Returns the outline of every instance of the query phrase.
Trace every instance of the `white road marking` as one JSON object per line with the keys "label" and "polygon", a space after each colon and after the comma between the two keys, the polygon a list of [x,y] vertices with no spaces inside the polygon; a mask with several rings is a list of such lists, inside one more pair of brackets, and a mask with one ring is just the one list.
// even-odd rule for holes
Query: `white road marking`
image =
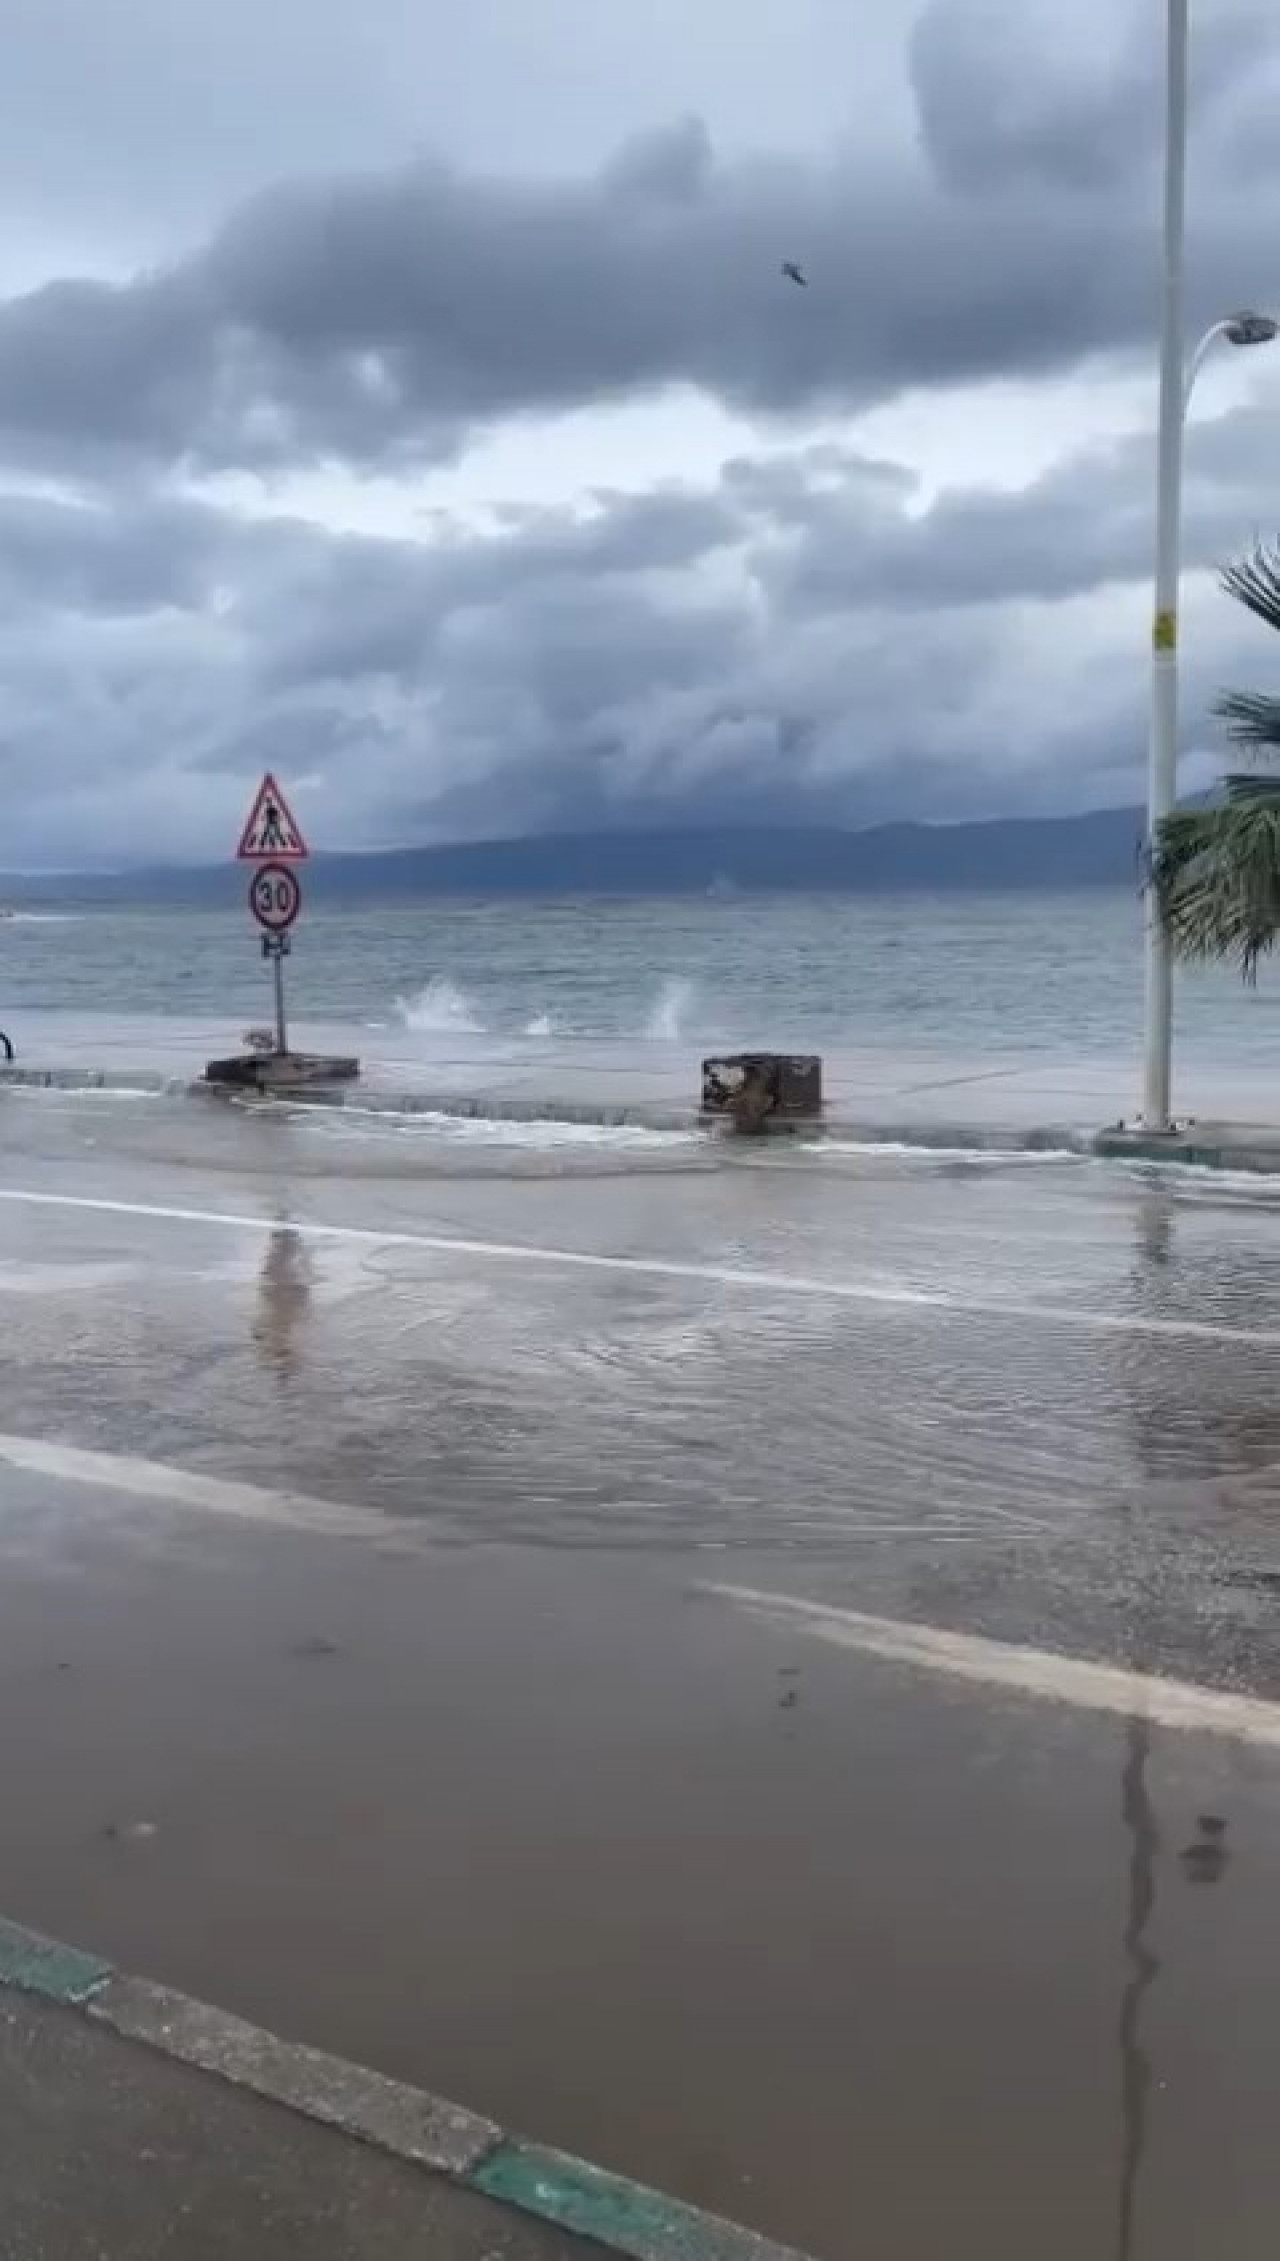
{"label": "white road marking", "polygon": [[277,1490],[203,1474],[133,1456],[90,1450],[43,1439],[0,1433],[0,1463],[22,1472],[123,1493],[167,1507],[187,1509],[280,1528],[337,1537],[424,1544],[426,1535],[416,1526],[363,1509],[288,1490]]}
{"label": "white road marking", "polygon": [[[763,1293],[963,1315],[977,1313],[999,1319],[1063,1327],[1088,1332],[1280,1348],[1280,1331],[1061,1305],[956,1294],[947,1291],[673,1259],[594,1251],[290,1218],[287,1228],[296,1235],[319,1241],[402,1248],[481,1261],[671,1279]],[[7,1187],[0,1189],[0,1202],[271,1234],[283,1229],[280,1218]]]}
{"label": "white road marking", "polygon": [[704,1590],[772,1623],[786,1623],[814,1637],[883,1661],[1097,1712],[1141,1718],[1170,1729],[1226,1736],[1248,1743],[1280,1748],[1280,1704],[933,1626],[876,1617],[783,1594],[719,1583]]}

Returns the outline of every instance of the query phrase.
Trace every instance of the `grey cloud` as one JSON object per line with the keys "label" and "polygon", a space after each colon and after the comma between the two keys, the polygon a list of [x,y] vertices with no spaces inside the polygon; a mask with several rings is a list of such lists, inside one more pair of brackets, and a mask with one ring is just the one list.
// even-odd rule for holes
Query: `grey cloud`
{"label": "grey cloud", "polygon": [[[633,607],[642,596],[645,576],[671,575],[704,562],[743,535],[743,523],[722,496],[670,488],[636,496],[603,495],[590,516],[547,509],[520,512],[517,526],[485,540],[442,530],[434,543],[409,544],[351,538],[316,543],[314,560],[306,567],[306,618],[298,619],[297,584],[285,585],[283,614],[276,614],[268,597],[258,615],[268,656],[264,664],[271,682],[283,683],[391,672],[414,666],[440,637],[469,637],[473,645],[516,581],[530,594],[521,623],[546,646],[565,618],[578,647],[583,684],[592,674],[592,643],[585,631],[583,606],[602,613],[614,602]],[[614,601],[607,593],[614,579],[627,583],[626,595]],[[680,583],[680,605],[691,612],[687,582]]]}
{"label": "grey cloud", "polygon": [[889,109],[901,109],[901,39],[917,0],[882,0],[873,12],[826,0],[659,0],[635,8],[594,0],[486,0],[452,11],[409,0],[217,0],[6,0],[0,96],[0,198],[6,214],[6,264],[16,235],[82,244],[114,274],[124,253],[154,261],[213,225],[228,206],[269,178],[361,169],[434,147],[486,170],[538,175],[591,169],[630,130],[693,109],[715,115],[718,135],[731,146],[811,144],[845,127],[852,89],[878,131]]}
{"label": "grey cloud", "polygon": [[[1151,570],[1153,551],[1153,445],[1142,435],[1081,451],[1048,470],[1028,490],[947,489],[925,513],[910,509],[911,485],[882,476],[881,468],[849,455],[842,476],[832,476],[832,449],[823,450],[819,470],[810,454],[780,459],[760,468],[762,489],[770,498],[769,533],[756,567],[778,609],[808,617],[870,609],[902,617],[933,607],[955,612],[1018,601],[1048,604],[1144,580]],[[1269,496],[1280,493],[1280,432],[1275,415],[1254,407],[1195,428],[1188,449],[1182,549],[1189,567],[1212,565],[1268,520]],[[731,466],[726,483],[741,484]]]}
{"label": "grey cloud", "polygon": [[209,601],[216,586],[220,561],[241,567],[244,549],[221,514],[204,506],[166,496],[124,511],[99,501],[51,494],[13,492],[0,495],[0,611],[7,616],[36,607],[98,615],[148,613],[169,606],[192,612]]}
{"label": "grey cloud", "polygon": [[[1112,29],[1082,47],[1063,11],[1050,0],[1027,0],[1015,14],[1000,0],[933,0],[915,27],[910,44],[911,68],[925,148],[939,178],[962,193],[1038,180],[1074,190],[1117,186],[1148,164],[1160,130],[1159,55],[1147,26],[1125,21],[1119,50]],[[1046,53],[1053,61],[1052,75],[1044,69]]]}
{"label": "grey cloud", "polygon": [[[0,305],[0,445],[12,458],[103,471],[150,464],[281,466],[332,459],[379,466],[450,457],[483,427],[525,411],[552,412],[688,383],[750,414],[784,416],[887,399],[905,387],[1070,368],[1089,356],[1148,344],[1154,300],[1153,186],[1159,95],[1146,51],[1107,79],[1079,41],[1065,52],[1029,39],[1006,52],[1021,13],[1011,0],[977,13],[950,0],[923,16],[912,52],[922,126],[919,150],[874,144],[810,162],[717,155],[704,128],[687,121],[622,151],[592,174],[522,179],[476,175],[430,160],[378,174],[298,181],[254,196],[191,256],[120,286],[66,280]],[[1269,295],[1275,271],[1270,209],[1224,128],[1280,56],[1280,31],[1250,7],[1209,40],[1208,84],[1198,107],[1193,298],[1206,314]],[[780,283],[779,260],[802,256],[813,286],[801,294]]]}
{"label": "grey cloud", "polygon": [[[25,496],[0,511],[0,766],[6,785],[6,856],[47,862],[55,842],[77,859],[142,858],[157,844],[193,856],[219,853],[255,771],[270,763],[299,780],[309,823],[322,842],[355,845],[546,826],[711,818],[838,821],[1086,805],[1140,791],[1146,673],[1149,451],[1130,443],[1082,457],[1017,494],[952,493],[921,512],[908,480],[829,445],[730,468],[711,489],[600,497],[589,512],[528,511],[487,531],[438,523],[429,542],[360,539],[287,520],[250,521],[149,495],[85,507]],[[1245,410],[1194,431],[1187,490],[1189,562],[1212,566],[1249,538],[1257,495],[1277,488],[1280,446],[1269,419]],[[1202,718],[1220,680],[1265,681],[1271,654],[1253,626],[1205,584],[1193,585],[1187,651],[1188,738],[1209,742]]]}
{"label": "grey cloud", "polygon": [[[1140,190],[1159,156],[1164,127],[1163,9],[1065,10],[1057,0],[1023,0],[1015,9],[1005,0],[929,0],[909,40],[910,69],[926,151],[939,178],[960,192],[1015,191],[1042,186],[1069,194]],[[1195,18],[1193,121],[1198,142],[1223,158],[1219,181],[1241,152],[1222,147],[1224,125],[1232,126],[1262,71],[1275,67],[1279,46],[1265,0],[1222,0]]]}
{"label": "grey cloud", "polygon": [[[459,453],[487,426],[688,384],[763,419],[866,404],[975,377],[1056,371],[1149,342],[1154,317],[1158,56],[1104,0],[1041,19],[1016,0],[933,0],[912,36],[916,140],[874,130],[824,156],[750,156],[691,117],[606,153],[507,175],[438,156],[385,170],[307,178],[302,143],[279,144],[300,177],[242,202],[197,248],[119,283],[70,277],[0,303],[0,451],[21,490],[0,497],[0,759],[8,857],[217,853],[255,770],[270,763],[295,777],[316,836],[333,844],[660,817],[867,819],[1087,804],[1140,790],[1152,464],[1145,440],[1081,454],[1017,494],[956,487],[926,509],[910,472],[830,442],[732,462],[712,485],[599,492],[582,511],[512,506],[483,531],[434,512],[416,542],[362,539],[283,518],[243,519],[189,498],[208,468],[284,469],[331,460],[384,470]],[[1256,0],[1198,10],[1192,271],[1195,316],[1272,294],[1270,117],[1280,80],[1280,29]],[[1192,433],[1186,502],[1188,559],[1209,566],[1270,525],[1280,457],[1270,418],[1243,411]],[[1202,580],[1190,593],[1186,710],[1193,739],[1218,680],[1267,678],[1255,631]],[[285,0],[269,31],[274,70],[303,16]],[[160,24],[159,0],[121,0],[132,37]],[[812,275],[807,293],[782,284],[778,262],[799,255]],[[242,0],[226,0],[237,39],[248,21]],[[548,0],[563,28],[576,0]]]}

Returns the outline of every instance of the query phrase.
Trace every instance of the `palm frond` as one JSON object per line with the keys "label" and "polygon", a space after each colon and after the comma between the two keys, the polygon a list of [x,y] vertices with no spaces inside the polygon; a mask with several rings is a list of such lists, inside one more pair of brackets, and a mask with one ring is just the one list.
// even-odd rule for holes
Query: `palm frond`
{"label": "palm frond", "polygon": [[[1260,961],[1280,941],[1280,776],[1232,773],[1223,780],[1218,795],[1207,805],[1174,811],[1160,826],[1152,846],[1151,881],[1176,954],[1183,959],[1235,963],[1248,983],[1256,980]],[[1227,568],[1222,575],[1223,588],[1265,624],[1280,633],[1280,542],[1258,542],[1247,557]],[[1252,692],[1229,692],[1220,697],[1215,710],[1233,744],[1257,755],[1280,750],[1280,698]]]}
{"label": "palm frond", "polygon": [[1258,541],[1249,556],[1227,567],[1221,577],[1222,587],[1272,629],[1280,631],[1280,543]]}
{"label": "palm frond", "polygon": [[1152,880],[1177,955],[1188,960],[1235,962],[1246,982],[1256,981],[1259,961],[1280,940],[1280,786],[1262,780],[1231,779],[1227,799],[1212,806],[1177,811],[1161,824],[1153,851]]}
{"label": "palm frond", "polygon": [[1280,699],[1259,693],[1229,692],[1217,699],[1213,712],[1225,724],[1228,738],[1235,744],[1259,752],[1280,749]]}
{"label": "palm frond", "polygon": [[1229,773],[1219,780],[1219,791],[1223,801],[1238,806],[1255,803],[1280,805],[1280,774]]}

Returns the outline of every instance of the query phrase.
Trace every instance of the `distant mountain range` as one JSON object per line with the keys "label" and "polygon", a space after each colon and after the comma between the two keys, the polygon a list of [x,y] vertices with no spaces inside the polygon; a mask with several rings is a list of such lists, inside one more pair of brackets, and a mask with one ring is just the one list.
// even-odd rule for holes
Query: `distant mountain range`
{"label": "distant mountain range", "polygon": [[[316,853],[305,869],[307,901],[402,901],[439,895],[493,896],[702,894],[1045,889],[1133,884],[1146,820],[1133,808],[1060,818],[1006,819],[950,825],[900,823],[861,831],[792,827],[569,833],[355,854]],[[43,899],[213,905],[239,900],[245,885],[244,869],[229,861],[215,866],[47,877],[0,875],[0,898],[13,902]]]}

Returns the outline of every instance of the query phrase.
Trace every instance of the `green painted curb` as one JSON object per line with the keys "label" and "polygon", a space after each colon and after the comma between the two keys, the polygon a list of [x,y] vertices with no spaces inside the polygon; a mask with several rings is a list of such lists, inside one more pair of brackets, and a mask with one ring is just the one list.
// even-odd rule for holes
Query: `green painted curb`
{"label": "green painted curb", "polygon": [[719,2220],[637,2184],[547,2148],[509,2140],[502,2143],[463,2179],[473,2190],[593,2241],[630,2261],[804,2261],[804,2257],[753,2233]]}
{"label": "green painted curb", "polygon": [[109,1962],[0,1919],[0,1987],[26,1992],[85,2015],[121,2036],[420,2167],[423,2172],[587,2240],[627,2261],[809,2261],[801,2252],[550,2148],[522,2142],[445,2099],[260,2029],[172,1990],[118,1973]]}
{"label": "green painted curb", "polygon": [[102,1959],[47,1939],[0,1919],[0,1983],[75,2008],[87,2004],[113,1976],[112,1967]]}

